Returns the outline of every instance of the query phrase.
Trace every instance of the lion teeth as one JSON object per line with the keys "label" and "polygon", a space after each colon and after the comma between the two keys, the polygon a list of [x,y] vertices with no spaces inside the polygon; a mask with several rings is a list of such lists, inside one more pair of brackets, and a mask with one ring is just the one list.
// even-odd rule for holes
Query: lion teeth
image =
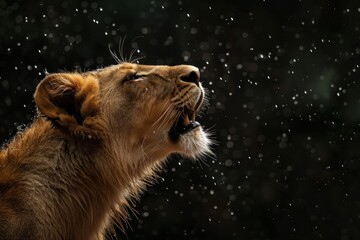
{"label": "lion teeth", "polygon": [[188,116],[190,120],[190,121],[194,121],[195,119],[196,114],[195,111],[189,110]]}
{"label": "lion teeth", "polygon": [[190,124],[191,122],[188,115],[185,115],[183,121],[183,125],[186,126]]}

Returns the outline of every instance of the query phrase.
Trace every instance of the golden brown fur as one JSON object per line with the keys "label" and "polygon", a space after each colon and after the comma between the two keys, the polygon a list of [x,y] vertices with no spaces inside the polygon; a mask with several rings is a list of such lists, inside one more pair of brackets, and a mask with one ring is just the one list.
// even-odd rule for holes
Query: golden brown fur
{"label": "golden brown fur", "polygon": [[201,126],[182,134],[170,134],[175,122],[181,120],[185,111],[196,112],[203,99],[203,90],[198,80],[199,74],[197,68],[185,65],[173,66],[149,66],[123,63],[91,72],[50,74],[38,85],[34,98],[39,112],[31,126],[17,135],[0,153],[0,239],[103,239],[106,228],[111,224],[111,219],[126,218],[127,201],[139,194],[146,183],[151,181],[154,173],[171,153],[179,153],[193,158],[209,152],[209,141]]}

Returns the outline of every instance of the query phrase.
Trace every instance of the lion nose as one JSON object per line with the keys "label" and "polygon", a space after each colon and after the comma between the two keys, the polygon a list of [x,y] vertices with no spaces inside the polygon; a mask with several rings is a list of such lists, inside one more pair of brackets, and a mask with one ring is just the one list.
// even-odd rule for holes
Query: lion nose
{"label": "lion nose", "polygon": [[183,81],[191,83],[195,83],[198,87],[199,86],[200,74],[200,72],[198,68],[190,66],[189,69],[187,69],[186,73],[180,76],[180,79]]}

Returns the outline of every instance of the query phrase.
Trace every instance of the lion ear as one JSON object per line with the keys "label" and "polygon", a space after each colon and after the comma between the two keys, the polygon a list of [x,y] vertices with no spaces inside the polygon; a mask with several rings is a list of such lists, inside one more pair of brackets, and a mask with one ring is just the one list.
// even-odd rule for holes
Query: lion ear
{"label": "lion ear", "polygon": [[50,74],[39,84],[36,90],[34,98],[39,111],[43,114],[55,124],[67,130],[74,135],[77,136],[92,138],[92,137],[99,138],[103,129],[102,126],[99,114],[99,80],[92,76],[84,76],[80,74],[65,73],[63,74]]}

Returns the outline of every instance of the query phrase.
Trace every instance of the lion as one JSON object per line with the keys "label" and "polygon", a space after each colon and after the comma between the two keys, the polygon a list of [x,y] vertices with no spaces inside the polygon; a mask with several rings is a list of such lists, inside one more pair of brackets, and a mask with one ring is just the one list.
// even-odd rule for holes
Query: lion
{"label": "lion", "polygon": [[37,112],[32,123],[23,131],[18,133],[0,152],[0,239],[104,239],[106,232],[116,219],[126,219],[129,203],[132,199],[137,198],[147,184],[152,182],[157,172],[171,154],[176,153],[194,159],[211,153],[209,134],[195,118],[203,104],[205,93],[200,81],[199,69],[191,65],[161,66],[143,65],[125,62],[96,70],[80,73],[60,73],[48,74],[37,86],[34,96]]}

